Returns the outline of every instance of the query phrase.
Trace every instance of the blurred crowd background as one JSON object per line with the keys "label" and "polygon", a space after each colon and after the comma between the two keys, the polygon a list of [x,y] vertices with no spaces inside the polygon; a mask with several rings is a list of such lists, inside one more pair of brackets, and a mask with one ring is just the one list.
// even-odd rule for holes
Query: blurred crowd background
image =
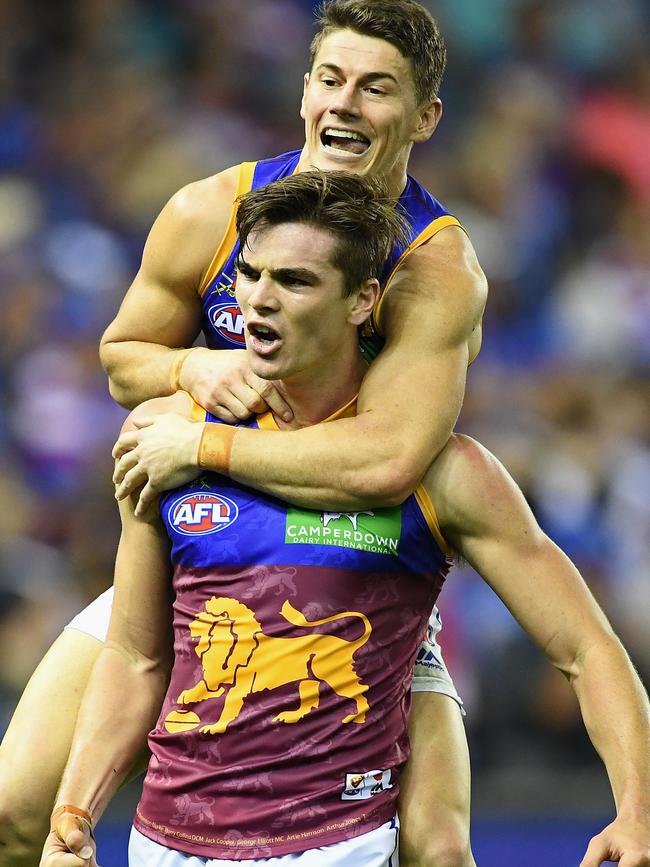
{"label": "blurred crowd background", "polygon": [[[298,108],[313,22],[309,0],[4,0],[0,5],[0,703],[0,726],[7,721],[29,674],[68,618],[110,584],[118,526],[110,479],[110,448],[125,412],[111,402],[97,355],[98,341],[138,266],[144,238],[161,205],[183,184],[246,159],[262,158],[302,145]],[[547,532],[572,556],[619,631],[643,677],[650,681],[650,6],[643,0],[432,0],[426,4],[439,20],[449,46],[442,121],[432,141],[413,152],[412,172],[467,225],[491,286],[482,353],[470,370],[466,402],[458,428],[479,438],[511,469]],[[466,703],[478,811],[609,811],[605,776],[585,736],[571,689],[546,663],[497,599],[465,568],[452,574],[441,598],[445,655]]]}

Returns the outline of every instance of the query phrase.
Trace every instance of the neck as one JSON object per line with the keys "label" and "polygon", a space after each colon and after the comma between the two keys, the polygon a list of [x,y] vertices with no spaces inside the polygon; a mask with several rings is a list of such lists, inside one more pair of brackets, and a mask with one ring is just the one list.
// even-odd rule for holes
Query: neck
{"label": "neck", "polygon": [[[398,159],[387,173],[380,175],[389,196],[397,200],[399,199],[405,188],[407,183],[407,177],[408,159],[411,147],[405,156]],[[297,168],[297,172],[313,170],[318,167],[310,155],[306,144],[302,149]],[[374,172],[367,172],[370,177],[374,176]]]}
{"label": "neck", "polygon": [[345,364],[332,361],[322,364],[318,371],[304,371],[274,383],[292,410],[294,418],[291,422],[287,423],[274,413],[274,419],[280,429],[293,430],[314,425],[328,418],[352,400],[357,394],[367,367],[356,346],[355,353]]}

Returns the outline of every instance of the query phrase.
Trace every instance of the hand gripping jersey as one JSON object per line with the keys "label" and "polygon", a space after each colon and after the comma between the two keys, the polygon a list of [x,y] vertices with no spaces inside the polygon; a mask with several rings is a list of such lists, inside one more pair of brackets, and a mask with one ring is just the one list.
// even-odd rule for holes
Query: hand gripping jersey
{"label": "hand gripping jersey", "polygon": [[[174,592],[174,667],[159,719],[149,738],[152,755],[135,821],[136,830],[166,847],[209,858],[235,859],[266,858],[331,844],[375,829],[395,815],[400,768],[408,757],[407,722],[413,664],[434,602],[450,566],[427,493],[420,489],[400,507],[352,513],[317,512],[297,508],[208,472],[197,481],[163,495],[159,509],[171,543]],[[277,429],[270,414],[251,422],[250,426]]]}
{"label": "hand gripping jersey", "polygon": [[[243,317],[235,299],[236,261],[238,250],[238,241],[235,222],[236,210],[234,203],[226,232],[213,258],[199,291],[202,297],[203,329],[208,347],[218,349],[241,348],[245,346]],[[459,221],[454,217],[413,178],[409,175],[398,205],[409,226],[409,245],[396,244],[385,265],[381,280],[382,293],[388,285],[394,273],[408,255],[444,228],[451,225],[460,226]],[[236,196],[240,195],[292,174],[297,170],[301,151],[296,150],[264,161],[241,163]],[[366,360],[371,361],[383,346],[380,302],[373,317],[361,339],[361,346]]]}

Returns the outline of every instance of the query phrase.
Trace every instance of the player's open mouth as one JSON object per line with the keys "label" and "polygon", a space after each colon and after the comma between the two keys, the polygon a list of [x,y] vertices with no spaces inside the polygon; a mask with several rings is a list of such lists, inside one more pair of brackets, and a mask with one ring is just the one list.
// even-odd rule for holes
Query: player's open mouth
{"label": "player's open mouth", "polygon": [[249,344],[253,351],[259,355],[264,356],[270,355],[280,347],[282,341],[278,333],[266,325],[252,323],[247,326],[249,338]]}
{"label": "player's open mouth", "polygon": [[320,137],[323,145],[329,151],[343,152],[356,155],[362,155],[367,151],[370,145],[370,141],[360,133],[354,131],[331,128],[327,128],[322,132]]}

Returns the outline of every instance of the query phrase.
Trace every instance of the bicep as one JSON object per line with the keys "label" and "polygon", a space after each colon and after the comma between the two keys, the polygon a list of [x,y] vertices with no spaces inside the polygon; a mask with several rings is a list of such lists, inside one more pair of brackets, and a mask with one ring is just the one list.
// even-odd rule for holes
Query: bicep
{"label": "bicep", "polygon": [[107,328],[102,339],[102,347],[115,343],[134,341],[157,344],[175,348],[190,346],[196,338],[200,328],[201,307],[200,298],[195,290],[188,286],[182,287],[162,275],[152,274],[144,263],[126,293],[115,318]]}
{"label": "bicep", "polygon": [[455,453],[447,467],[438,472],[437,487],[442,490],[441,505],[443,532],[450,543],[473,567],[502,600],[516,619],[555,665],[570,674],[576,660],[585,649],[610,629],[606,619],[574,564],[542,531],[519,488],[504,467],[488,452],[467,438],[455,437],[447,451]]}
{"label": "bicep", "polygon": [[116,317],[105,333],[102,344],[130,341],[155,343],[173,348],[191,345],[200,330],[201,308],[199,286],[219,242],[226,230],[231,213],[237,175],[236,170],[230,169],[217,175],[187,186],[174,195],[163,209],[152,227],[144,248],[141,266],[121,305]]}
{"label": "bicep", "polygon": [[535,539],[499,541],[475,540],[465,546],[465,555],[468,561],[501,599],[522,627],[552,662],[567,673],[571,673],[573,664],[583,651],[609,628],[607,621],[577,569],[566,555],[544,534]]}

